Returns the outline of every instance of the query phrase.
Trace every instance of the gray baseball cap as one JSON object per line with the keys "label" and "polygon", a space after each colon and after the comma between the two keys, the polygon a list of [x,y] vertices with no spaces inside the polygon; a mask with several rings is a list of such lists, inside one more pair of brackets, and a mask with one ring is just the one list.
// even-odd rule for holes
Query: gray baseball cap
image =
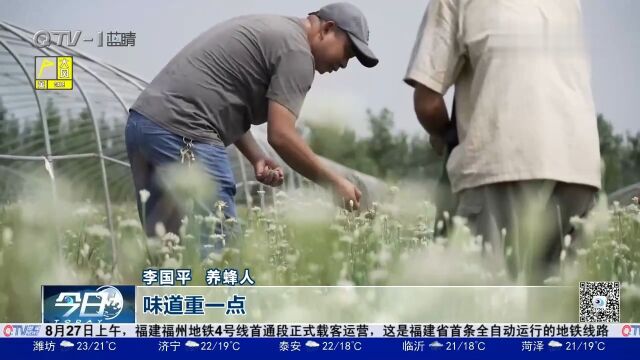
{"label": "gray baseball cap", "polygon": [[367,21],[363,13],[355,6],[349,3],[344,2],[328,4],[317,11],[310,13],[310,15],[315,15],[324,20],[336,22],[335,25],[347,33],[352,43],[354,52],[360,63],[366,67],[374,67],[379,61],[368,46],[369,32]]}

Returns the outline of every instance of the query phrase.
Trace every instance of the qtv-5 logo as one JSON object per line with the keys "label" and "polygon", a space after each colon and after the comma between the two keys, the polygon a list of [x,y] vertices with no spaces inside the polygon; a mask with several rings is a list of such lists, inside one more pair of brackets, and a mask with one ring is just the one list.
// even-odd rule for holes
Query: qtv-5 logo
{"label": "qtv-5 logo", "polygon": [[42,285],[42,323],[135,323],[135,286],[88,286],[82,285],[58,286]]}
{"label": "qtv-5 logo", "polygon": [[634,337],[639,337],[640,335],[640,324],[625,324],[621,329],[622,336],[625,337],[633,336]]}
{"label": "qtv-5 logo", "polygon": [[18,324],[14,325],[10,324],[6,324],[2,329],[2,332],[5,337],[17,336],[30,337],[37,337],[39,334],[41,326],[40,325],[22,324]]}

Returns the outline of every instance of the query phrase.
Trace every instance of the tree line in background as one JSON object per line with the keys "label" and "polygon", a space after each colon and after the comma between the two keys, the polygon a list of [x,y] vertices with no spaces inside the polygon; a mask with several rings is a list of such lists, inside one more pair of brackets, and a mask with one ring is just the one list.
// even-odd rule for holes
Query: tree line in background
{"label": "tree line in background", "polygon": [[[359,138],[352,129],[347,128],[343,129],[319,124],[308,125],[310,130],[307,137],[313,150],[318,154],[348,166],[359,171],[392,181],[411,179],[438,178],[442,170],[442,159],[433,152],[429,144],[427,133],[422,131],[411,136],[402,131],[395,131],[393,115],[389,110],[383,109],[377,113],[367,111],[367,120],[371,134]],[[597,118],[600,141],[600,151],[605,164],[603,179],[604,190],[609,193],[625,186],[640,182],[640,133],[621,135],[615,133],[612,124],[600,113]]]}
{"label": "tree line in background", "polygon": [[[377,112],[367,111],[367,120],[370,132],[367,136],[357,136],[354,130],[347,127],[340,128],[318,124],[308,124],[307,140],[316,153],[354,169],[390,181],[437,179],[442,171],[442,158],[437,156],[430,147],[426,133],[422,131],[410,136],[405,131],[396,131],[392,112],[385,108]],[[640,182],[640,132],[634,134],[616,134],[611,123],[600,114],[597,118],[600,137],[600,148],[605,167],[603,178],[604,189],[608,193],[628,185]],[[95,134],[87,110],[81,111],[69,121],[63,122],[60,112],[50,98],[45,107],[54,155],[95,152]],[[40,121],[26,121],[21,125],[20,120],[8,112],[0,97],[0,154],[45,155],[44,132]],[[67,164],[61,170],[76,181],[88,181],[87,189],[97,187],[99,180],[96,159],[79,159]],[[103,115],[98,121],[103,137],[112,140],[103,143],[106,152],[115,151],[122,154],[123,138],[123,125],[115,128],[106,125]],[[6,175],[10,171],[28,168],[18,165],[21,161],[0,160],[0,187],[4,192],[11,188],[6,182],[15,181],[15,177]]]}
{"label": "tree line in background", "polygon": [[421,134],[410,136],[403,132],[395,132],[392,112],[385,108],[376,113],[367,110],[367,118],[370,134],[365,137],[358,137],[353,129],[347,127],[341,128],[319,124],[306,124],[309,130],[307,136],[310,146],[317,154],[338,162],[354,169],[386,180],[395,181],[406,179],[437,178],[440,174],[441,168],[439,157],[432,151],[425,135]]}
{"label": "tree line in background", "polygon": [[601,155],[605,164],[605,172],[603,176],[604,189],[608,192],[614,191],[625,186],[640,182],[640,131],[634,135],[627,132],[625,136],[614,133],[613,125],[605,119],[603,115],[599,113],[598,118],[598,127],[600,138],[600,145]]}
{"label": "tree line in background", "polygon": [[[70,113],[65,114],[69,121],[62,122],[63,117],[59,109],[49,97],[44,105],[44,112],[47,119],[48,130],[54,155],[60,155],[96,152],[96,139],[93,126],[87,109],[81,109],[75,116]],[[0,154],[29,155],[45,155],[45,142],[44,129],[38,115],[33,115],[38,119],[19,119],[14,114],[10,114],[4,106],[0,97]],[[97,121],[103,123],[104,117]]]}

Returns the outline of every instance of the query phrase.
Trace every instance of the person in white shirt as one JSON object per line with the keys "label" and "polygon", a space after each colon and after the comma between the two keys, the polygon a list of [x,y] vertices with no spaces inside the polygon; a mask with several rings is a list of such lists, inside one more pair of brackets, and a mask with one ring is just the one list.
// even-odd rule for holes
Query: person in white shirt
{"label": "person in white shirt", "polygon": [[446,165],[452,188],[459,201],[455,215],[466,218],[472,231],[483,238],[500,256],[506,255],[507,266],[514,277],[525,273],[527,283],[539,283],[552,274],[558,263],[577,243],[578,234],[569,221],[572,216],[585,216],[593,205],[601,183],[599,143],[596,116],[590,82],[590,70],[582,33],[582,13],[579,0],[540,0],[532,1],[510,0],[431,0],[423,19],[404,81],[414,88],[414,105],[418,120],[430,135],[432,144],[439,152],[444,143],[442,139],[450,124],[443,96],[454,85],[456,93],[457,130],[460,143],[451,152]]}

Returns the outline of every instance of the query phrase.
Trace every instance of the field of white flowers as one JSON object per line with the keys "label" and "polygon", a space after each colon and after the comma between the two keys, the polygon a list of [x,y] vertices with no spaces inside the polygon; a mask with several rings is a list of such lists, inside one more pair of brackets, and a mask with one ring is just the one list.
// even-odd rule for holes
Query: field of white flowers
{"label": "field of white flowers", "polygon": [[[193,285],[205,285],[205,268],[250,268],[254,279],[258,285],[518,285],[522,283],[508,277],[501,266],[481,255],[482,246],[470,234],[460,219],[455,219],[455,229],[448,239],[433,238],[435,208],[418,186],[392,187],[387,199],[359,212],[350,212],[338,209],[321,190],[308,188],[285,192],[253,193],[257,207],[239,209],[239,219],[222,221],[223,228],[240,227],[237,246],[212,255],[202,261],[198,253],[198,240],[203,227],[216,227],[221,220],[220,214],[184,218],[181,234],[168,234],[159,226],[156,238],[148,240],[143,235],[134,203],[115,204],[114,209],[117,249],[117,264],[112,260],[110,240],[103,204],[73,200],[72,191],[63,192],[54,203],[47,189],[35,189],[18,201],[0,206],[0,322],[38,322],[40,317],[40,284],[141,284],[141,271],[149,267],[193,268]],[[615,204],[609,208],[603,200],[587,220],[577,223],[588,235],[589,243],[573,257],[562,256],[562,270],[558,276],[546,280],[546,284],[576,286],[579,280],[616,280],[622,283],[622,321],[640,321],[640,211],[637,200],[626,208]],[[577,300],[548,297],[525,318],[531,321],[577,321]],[[502,303],[490,303],[480,306],[470,292],[469,299],[458,299],[467,304],[467,313],[460,315],[469,321],[486,318],[477,316],[479,312],[498,314],[510,310]],[[447,304],[446,299],[439,304],[423,308],[424,313],[414,318],[422,321],[451,320],[441,316]],[[318,311],[307,303],[289,305],[308,312]]]}

